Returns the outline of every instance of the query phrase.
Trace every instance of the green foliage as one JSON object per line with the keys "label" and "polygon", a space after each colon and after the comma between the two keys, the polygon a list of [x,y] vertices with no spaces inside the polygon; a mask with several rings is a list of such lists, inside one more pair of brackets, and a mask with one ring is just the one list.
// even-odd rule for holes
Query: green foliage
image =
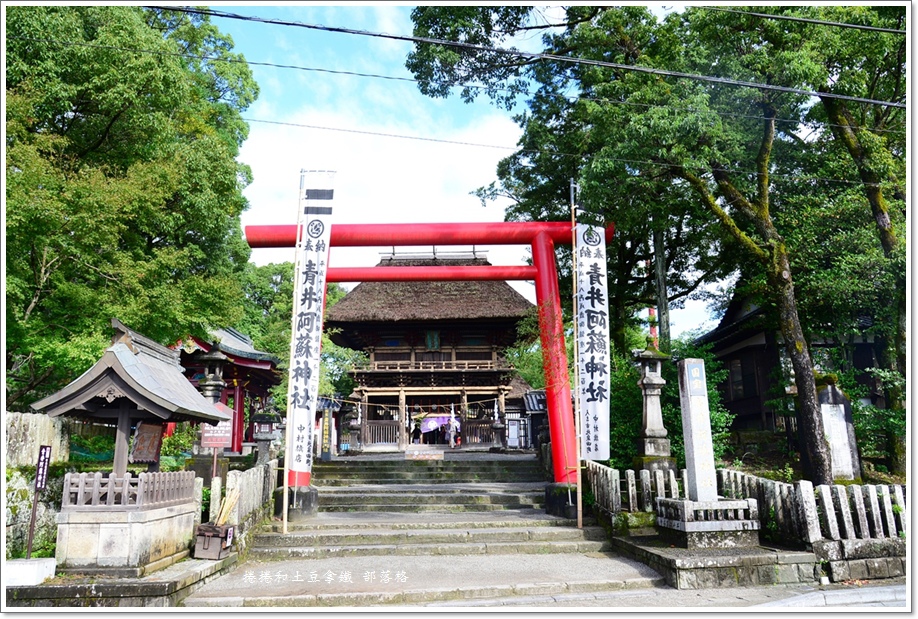
{"label": "green foliage", "polygon": [[[282,383],[271,390],[272,397],[281,412],[286,411],[287,389],[287,371],[290,352],[294,265],[290,263],[273,264],[258,266],[251,264],[246,265],[243,284],[244,296],[243,310],[245,315],[237,328],[251,336],[256,347],[281,359],[280,368],[283,378]],[[322,348],[320,366],[319,393],[324,396],[331,396],[335,394],[349,395],[356,386],[348,372],[366,359],[363,353],[341,347],[332,342],[328,331],[324,330],[322,336]],[[340,285],[333,283],[327,286],[326,309],[331,307],[347,293]]]}
{"label": "green foliage", "polygon": [[161,456],[180,456],[190,454],[198,432],[197,427],[189,423],[178,423],[172,436],[164,436],[161,449]]}
{"label": "green foliage", "polygon": [[610,467],[622,469],[629,469],[633,467],[633,459],[637,454],[637,443],[642,428],[643,400],[641,391],[637,384],[640,377],[640,371],[631,357],[614,351],[611,356],[610,371]]}
{"label": "green foliage", "polygon": [[[523,131],[519,151],[498,165],[499,184],[478,191],[480,197],[508,196],[514,200],[507,219],[566,219],[568,178],[577,179],[585,212],[602,222],[614,221],[618,231],[609,252],[610,324],[624,327],[634,315],[633,309],[653,303],[646,265],[651,257],[647,241],[655,230],[665,232],[670,300],[693,293],[694,285],[736,270],[756,278],[794,366],[798,413],[811,478],[831,478],[828,450],[822,438],[806,336],[820,330],[851,334],[863,314],[874,314],[896,343],[889,367],[905,371],[902,234],[904,218],[904,111],[896,107],[860,105],[821,95],[818,104],[802,93],[720,85],[627,70],[630,65],[831,93],[905,101],[905,36],[862,31],[849,37],[840,29],[691,6],[660,21],[645,6],[569,7],[550,25],[537,10],[421,6],[412,13],[416,34],[497,46],[511,36],[543,30],[543,52],[561,58],[614,63],[618,66],[520,58],[418,42],[406,65],[421,81],[421,92],[445,97],[454,83],[479,83],[484,88],[463,90],[466,101],[484,93],[499,105],[509,106],[529,81],[535,89],[526,96],[527,111],[516,116]],[[904,28],[904,7],[762,7],[762,11],[826,20]],[[614,331],[613,347],[626,354],[620,332]],[[832,180],[860,178],[862,187]],[[870,240],[871,218],[880,243]],[[834,241],[827,244],[821,230],[823,224]],[[802,271],[800,295],[793,284]]]}
{"label": "green foliage", "polygon": [[111,462],[114,456],[115,438],[113,435],[95,435],[90,437],[86,437],[79,435],[71,435],[70,440],[70,462]]}
{"label": "green foliage", "polygon": [[[240,115],[259,92],[245,63],[222,63],[219,59],[240,59],[230,51],[233,44],[204,18],[180,18],[171,12],[128,6],[20,6],[11,7],[6,14],[7,67],[6,216],[6,386],[10,410],[25,410],[29,403],[60,388],[88,368],[108,345],[112,316],[161,343],[171,343],[187,334],[205,336],[210,328],[234,323],[240,319],[240,272],[250,255],[239,226],[239,215],[247,205],[241,191],[250,180],[250,170],[235,159],[247,131]],[[189,60],[195,56],[209,56],[213,61]],[[132,48],[161,53],[135,53]]]}

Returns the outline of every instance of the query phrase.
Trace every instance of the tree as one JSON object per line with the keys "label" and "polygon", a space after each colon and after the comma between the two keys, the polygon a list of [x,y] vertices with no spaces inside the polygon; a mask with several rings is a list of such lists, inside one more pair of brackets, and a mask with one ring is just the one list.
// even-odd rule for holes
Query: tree
{"label": "tree", "polygon": [[[544,31],[545,59],[418,42],[407,64],[421,80],[421,91],[443,97],[454,84],[481,83],[480,89],[463,89],[466,100],[483,91],[505,106],[527,87],[527,78],[541,87],[529,103],[530,113],[518,118],[525,131],[518,156],[531,183],[518,171],[506,178],[523,180],[523,190],[549,185],[559,166],[546,165],[531,148],[594,141],[572,152],[584,158],[578,175],[586,203],[594,203],[598,212],[612,203],[627,204],[627,196],[668,195],[668,191],[692,195],[696,210],[688,216],[692,224],[710,231],[708,239],[718,239],[717,255],[742,253],[742,271],[762,276],[764,297],[774,313],[794,375],[803,460],[807,476],[817,483],[832,483],[830,457],[816,395],[812,357],[798,307],[791,248],[777,213],[784,207],[802,173],[785,178],[774,175],[786,152],[809,148],[794,132],[805,122],[812,107],[810,98],[796,90],[832,76],[811,46],[808,31],[778,20],[693,7],[660,23],[642,7],[569,7],[558,24],[527,22],[534,13],[512,8],[420,7],[413,12],[417,35],[494,47],[517,34],[537,28]],[[792,91],[738,86],[708,81],[670,78],[629,69],[638,66],[735,81],[789,87]],[[550,104],[541,94],[565,94],[567,101],[555,99],[557,111],[545,112]],[[659,199],[661,218],[674,212],[671,204]],[[646,210],[635,209],[638,219],[653,221]],[[520,185],[509,184],[508,188],[519,193]],[[539,203],[544,214],[548,200]]]}
{"label": "tree", "polygon": [[[689,186],[672,184],[669,177],[646,173],[613,156],[600,162],[603,151],[622,136],[611,131],[613,124],[598,122],[598,111],[617,102],[597,93],[610,79],[609,73],[559,62],[546,61],[530,67],[532,80],[528,111],[516,117],[523,130],[518,152],[501,161],[496,172],[500,182],[478,192],[484,200],[500,195],[514,201],[507,211],[507,220],[563,220],[569,218],[568,178],[578,179],[582,184],[582,221],[601,224],[615,222],[616,232],[608,249],[609,296],[613,348],[628,356],[627,329],[638,324],[637,313],[649,306],[658,306],[664,314],[671,303],[677,307],[707,282],[720,280],[737,267],[730,251],[717,251],[731,242],[715,228],[698,224],[698,218],[710,218],[689,195]],[[631,53],[617,39],[615,33],[627,26],[632,47],[651,46],[654,36],[646,11],[636,8],[616,12],[581,7],[569,9],[568,23],[584,28],[591,20],[604,22],[602,28],[590,26],[590,35],[564,34],[547,39],[549,49],[578,49],[578,53],[596,54],[615,62],[628,62]],[[474,77],[490,84],[492,67],[471,59],[464,59],[454,66],[440,65],[422,74],[448,83]],[[559,261],[563,298],[570,299],[570,253],[562,247]],[[630,113],[631,105],[620,101],[622,114]],[[515,63],[520,71],[530,65],[522,59]],[[594,165],[593,176],[585,176],[582,171]],[[473,35],[462,31],[463,39],[477,40]],[[447,33],[437,29],[432,35],[442,37]],[[421,48],[416,55],[430,54]],[[502,69],[512,61],[505,58]],[[575,102],[570,92],[579,93]],[[658,278],[655,265],[662,267]]]}
{"label": "tree", "polygon": [[250,254],[239,227],[239,215],[247,205],[241,191],[251,178],[248,168],[234,160],[247,129],[239,114],[259,93],[246,65],[199,58],[242,59],[231,53],[232,41],[203,18],[180,18],[171,12],[122,6],[15,6],[6,11],[7,69],[6,249],[7,253],[7,405],[15,410],[61,387],[90,366],[106,347],[113,316],[162,343],[171,343],[187,334],[206,336],[210,329],[240,320],[241,272]]}
{"label": "tree", "polygon": [[[282,383],[272,389],[272,397],[281,410],[286,410],[287,392],[287,372],[289,365],[292,319],[294,265],[290,262],[261,266],[247,264],[243,289],[245,317],[239,328],[251,336],[256,347],[277,356],[281,361],[278,367],[283,376]],[[366,357],[362,353],[341,347],[332,342],[327,332],[323,331],[320,364],[319,394],[325,396],[341,395],[348,396],[356,385],[348,373]],[[327,286],[325,305],[328,309],[345,296],[346,292],[339,284],[333,283]]]}

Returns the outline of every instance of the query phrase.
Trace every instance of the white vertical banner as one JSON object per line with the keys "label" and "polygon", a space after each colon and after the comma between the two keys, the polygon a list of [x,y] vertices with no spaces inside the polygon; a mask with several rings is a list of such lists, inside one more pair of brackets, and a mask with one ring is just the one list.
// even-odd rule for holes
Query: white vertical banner
{"label": "white vertical banner", "polygon": [[318,392],[321,339],[323,320],[327,265],[329,253],[332,210],[334,171],[301,171],[295,267],[291,346],[290,351],[287,420],[287,449],[285,457],[288,487],[304,487],[310,485]]}
{"label": "white vertical banner", "polygon": [[578,407],[581,418],[581,459],[606,460],[610,457],[609,440],[610,339],[608,313],[608,293],[605,240],[605,231],[602,227],[576,224],[577,304],[578,382],[577,389]]}

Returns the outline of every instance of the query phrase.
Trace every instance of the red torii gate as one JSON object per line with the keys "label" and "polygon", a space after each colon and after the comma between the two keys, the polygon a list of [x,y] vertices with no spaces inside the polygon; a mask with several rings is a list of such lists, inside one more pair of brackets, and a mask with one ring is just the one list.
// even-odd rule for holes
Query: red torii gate
{"label": "red torii gate", "polygon": [[[449,245],[532,245],[533,266],[496,266],[327,268],[327,282],[395,281],[506,280],[535,280],[551,443],[554,479],[556,483],[575,483],[578,466],[574,423],[556,261],[554,248],[556,244],[571,244],[573,239],[571,222],[506,222],[498,223],[388,224],[332,224],[330,246],[346,247]],[[297,225],[272,225],[268,226],[247,226],[244,232],[251,248],[295,247]],[[614,233],[614,224],[606,228],[607,243]]]}

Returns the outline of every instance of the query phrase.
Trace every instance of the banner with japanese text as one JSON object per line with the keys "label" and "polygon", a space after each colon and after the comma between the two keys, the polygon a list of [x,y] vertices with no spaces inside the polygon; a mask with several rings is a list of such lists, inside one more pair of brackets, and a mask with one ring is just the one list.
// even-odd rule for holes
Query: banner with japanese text
{"label": "banner with japanese text", "polygon": [[608,318],[608,293],[605,238],[605,232],[602,227],[576,224],[577,304],[578,383],[576,392],[580,417],[581,443],[581,459],[606,460],[610,457],[609,440],[610,337]]}
{"label": "banner with japanese text", "polygon": [[287,447],[285,460],[288,471],[287,478],[289,487],[304,487],[310,485],[312,463],[314,458],[314,437],[318,394],[320,353],[327,266],[330,241],[334,171],[301,171],[295,266],[295,279],[289,371],[287,422]]}

